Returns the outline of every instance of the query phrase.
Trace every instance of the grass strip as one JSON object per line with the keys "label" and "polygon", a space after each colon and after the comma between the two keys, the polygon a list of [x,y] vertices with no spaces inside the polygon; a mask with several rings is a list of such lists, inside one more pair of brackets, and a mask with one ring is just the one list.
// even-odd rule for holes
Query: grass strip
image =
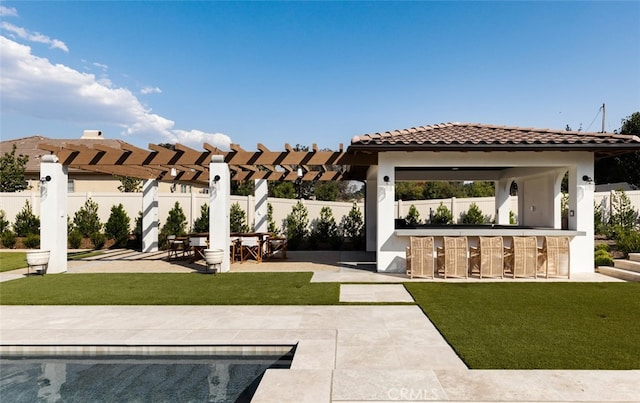
{"label": "grass strip", "polygon": [[406,287],[426,314],[469,367],[475,369],[640,369],[640,283],[495,283],[477,284],[407,283]]}
{"label": "grass strip", "polygon": [[310,283],[312,273],[227,273],[215,275],[209,274],[172,273],[164,274],[111,273],[109,274],[71,274],[36,276],[0,283],[0,304],[5,305],[318,305],[339,304],[339,283]]}
{"label": "grass strip", "polygon": [[27,267],[26,254],[25,252],[0,252],[0,272],[4,272]]}

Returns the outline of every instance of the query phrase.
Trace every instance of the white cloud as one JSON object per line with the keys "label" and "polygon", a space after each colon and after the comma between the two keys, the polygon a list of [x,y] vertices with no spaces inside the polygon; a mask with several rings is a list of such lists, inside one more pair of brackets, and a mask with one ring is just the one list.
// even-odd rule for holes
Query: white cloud
{"label": "white cloud", "polygon": [[7,17],[5,16],[17,17],[18,15],[17,11],[15,8],[3,6],[0,6],[0,16]]}
{"label": "white cloud", "polygon": [[231,140],[228,136],[218,133],[207,133],[197,130],[189,131],[174,129],[175,122],[152,112],[144,106],[129,89],[115,86],[106,78],[97,79],[95,75],[81,72],[61,64],[53,64],[47,59],[32,54],[30,47],[0,36],[0,86],[2,93],[1,109],[44,119],[61,120],[91,125],[107,124],[121,127],[123,135],[147,137],[158,143],[158,134],[165,141],[199,145],[206,141],[220,148],[228,149]]}
{"label": "white cloud", "polygon": [[146,94],[157,93],[162,93],[162,91],[160,88],[156,87],[150,87],[149,86],[142,88],[140,91],[140,93],[146,95]]}
{"label": "white cloud", "polygon": [[5,21],[0,24],[0,28],[28,41],[46,44],[53,48],[59,49],[65,52],[69,51],[65,43],[61,41],[56,39],[52,39],[44,35],[37,32],[32,33],[25,29],[14,25]]}
{"label": "white cloud", "polygon": [[95,62],[91,64],[94,65],[92,66],[102,69],[104,71],[108,70],[108,66],[107,65],[96,62]]}
{"label": "white cloud", "polygon": [[175,137],[175,142],[185,144],[190,144],[196,146],[200,146],[204,143],[208,143],[212,145],[228,149],[232,139],[227,135],[220,133],[208,133],[197,130],[186,131],[182,130],[172,130]]}

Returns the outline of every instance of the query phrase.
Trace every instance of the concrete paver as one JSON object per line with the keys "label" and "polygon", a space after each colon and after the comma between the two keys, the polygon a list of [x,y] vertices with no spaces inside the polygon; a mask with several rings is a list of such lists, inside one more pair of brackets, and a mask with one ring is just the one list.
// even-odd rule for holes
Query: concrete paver
{"label": "concrete paver", "polygon": [[[469,370],[416,305],[343,305],[333,306],[0,306],[0,350],[13,345],[195,345],[298,344],[290,370],[267,370],[254,399],[259,402],[449,401],[562,402],[610,401],[623,402],[640,402],[640,371],[553,371]],[[294,267],[313,272],[317,281],[392,282],[405,281],[406,277],[363,270],[370,264],[354,255],[337,261],[336,254],[326,254],[323,261],[311,264],[271,261],[259,265],[252,262],[232,265],[232,271],[251,271],[271,266],[271,270],[294,271]],[[70,263],[69,273],[134,271],[151,272],[196,272],[201,269],[197,264],[165,263],[163,255],[143,260],[129,255],[125,263],[117,258],[97,259]],[[388,298],[403,286],[398,284],[342,284],[345,298]],[[608,281],[606,277],[595,274],[573,277],[570,281]],[[15,279],[22,273],[10,272]],[[6,273],[0,273],[0,278],[7,278]]]}

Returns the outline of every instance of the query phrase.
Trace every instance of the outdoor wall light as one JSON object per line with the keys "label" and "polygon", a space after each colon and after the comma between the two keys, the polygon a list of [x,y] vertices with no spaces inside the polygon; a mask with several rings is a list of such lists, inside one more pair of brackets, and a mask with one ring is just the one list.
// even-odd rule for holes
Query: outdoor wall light
{"label": "outdoor wall light", "polygon": [[52,177],[48,175],[44,177],[39,178],[41,183],[50,182],[52,178],[50,178]]}
{"label": "outdoor wall light", "polygon": [[303,176],[303,170],[302,168],[298,168],[297,171],[297,176],[298,178],[302,178]]}
{"label": "outdoor wall light", "polygon": [[171,168],[170,175],[173,177],[177,176],[177,169],[175,168]]}
{"label": "outdoor wall light", "polygon": [[214,185],[218,183],[219,182],[221,178],[220,175],[215,175],[213,179],[213,183]]}
{"label": "outdoor wall light", "polygon": [[385,183],[389,183],[390,179],[389,176],[384,176],[383,179]]}
{"label": "outdoor wall light", "polygon": [[588,183],[592,183],[593,181],[593,180],[590,176],[586,175],[585,174],[582,178],[582,180]]}

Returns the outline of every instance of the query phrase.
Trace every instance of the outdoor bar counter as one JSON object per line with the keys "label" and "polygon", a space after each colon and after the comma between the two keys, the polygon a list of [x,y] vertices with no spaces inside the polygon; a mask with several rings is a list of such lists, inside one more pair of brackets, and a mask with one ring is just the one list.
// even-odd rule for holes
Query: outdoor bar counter
{"label": "outdoor bar counter", "polygon": [[506,237],[521,236],[534,236],[538,237],[551,236],[567,236],[571,237],[580,236],[585,236],[587,232],[581,231],[556,229],[552,228],[519,226],[515,225],[472,225],[452,224],[450,225],[422,225],[414,227],[410,227],[396,228],[394,234],[399,237],[424,236],[432,236],[436,237],[449,236],[465,236],[469,237],[492,236],[502,236]]}

